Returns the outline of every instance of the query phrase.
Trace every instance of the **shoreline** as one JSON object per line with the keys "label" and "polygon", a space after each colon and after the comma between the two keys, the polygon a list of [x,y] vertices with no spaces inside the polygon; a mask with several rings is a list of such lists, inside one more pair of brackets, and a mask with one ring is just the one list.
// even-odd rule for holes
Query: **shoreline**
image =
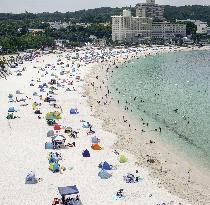
{"label": "shoreline", "polygon": [[[204,170],[201,170],[191,161],[185,156],[177,154],[175,150],[160,139],[159,133],[145,133],[143,137],[140,129],[148,129],[143,126],[139,127],[139,125],[133,117],[122,109],[116,102],[112,102],[103,106],[95,102],[103,95],[105,99],[106,88],[102,91],[97,86],[102,86],[100,80],[107,78],[107,73],[103,71],[96,66],[94,66],[92,74],[93,78],[87,82],[91,84],[91,80],[95,82],[94,91],[91,88],[87,91],[90,98],[88,103],[94,108],[94,112],[97,118],[104,120],[103,127],[106,131],[112,132],[117,135],[118,139],[113,148],[123,150],[133,154],[138,160],[139,165],[149,168],[151,176],[160,180],[159,184],[171,192],[188,201],[193,204],[210,204],[210,198],[209,194],[210,188],[209,186],[210,178],[206,172],[204,175]],[[118,125],[122,123],[122,117],[123,115],[134,128],[126,127]],[[147,163],[151,158],[156,162],[153,163]],[[192,51],[196,49],[186,49],[184,51]],[[156,144],[151,144],[148,140],[152,140]],[[127,61],[133,60],[135,58],[130,57]],[[111,69],[115,69],[116,65],[113,65]],[[98,80],[96,80],[95,76],[98,76]],[[114,100],[110,96],[110,101]],[[197,49],[201,51],[206,49]],[[125,62],[124,61],[119,63],[121,64]],[[104,86],[107,86],[106,82]]]}

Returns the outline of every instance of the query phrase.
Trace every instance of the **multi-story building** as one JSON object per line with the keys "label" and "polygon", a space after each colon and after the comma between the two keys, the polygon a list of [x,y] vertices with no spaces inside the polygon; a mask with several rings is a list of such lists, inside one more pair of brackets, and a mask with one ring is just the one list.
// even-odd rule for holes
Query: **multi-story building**
{"label": "multi-story building", "polygon": [[152,18],[138,17],[132,17],[133,29],[132,27],[133,31],[133,36],[134,40],[145,39],[151,38],[152,30]]}
{"label": "multi-story building", "polygon": [[[137,42],[141,40],[149,39],[153,38],[154,39],[170,39],[176,37],[185,37],[186,35],[186,25],[184,24],[165,22],[157,22],[153,21],[153,18],[149,18],[144,16],[143,17],[138,16],[134,17],[131,15],[131,11],[127,10],[123,10],[123,15],[119,16],[112,16],[112,39],[113,41],[124,42]],[[147,0],[147,4],[149,4],[154,5],[155,1],[153,0]]]}
{"label": "multi-story building", "polygon": [[64,29],[71,25],[71,23],[69,22],[62,22],[64,23],[60,22],[55,22],[57,21],[53,22],[48,22],[49,25],[50,23],[50,27],[57,30],[64,28]]}
{"label": "multi-story building", "polygon": [[184,37],[186,36],[186,26],[185,24],[181,24],[166,22],[153,22],[152,25],[152,38],[157,39],[169,39],[177,36]]}
{"label": "multi-story building", "polygon": [[123,41],[130,42],[134,42],[136,39],[141,38],[149,38],[151,37],[152,27],[152,20],[151,18],[139,17],[135,17],[131,16],[131,11],[127,10],[124,10],[122,16],[112,16],[112,40],[114,41],[125,42]]}
{"label": "multi-story building", "polygon": [[194,20],[189,19],[185,20],[175,20],[178,22],[190,22],[194,23],[197,27],[197,29],[196,33],[199,34],[207,34],[208,32],[208,26],[207,22],[203,22],[199,20]]}
{"label": "multi-story building", "polygon": [[136,5],[136,16],[139,17],[145,17],[152,18],[154,20],[163,21],[164,19],[164,6],[163,6],[156,4],[155,5],[155,0],[147,0],[146,3],[140,3]]}
{"label": "multi-story building", "polygon": [[31,33],[35,34],[40,33],[44,33],[45,32],[44,29],[30,29],[29,27],[28,32]]}

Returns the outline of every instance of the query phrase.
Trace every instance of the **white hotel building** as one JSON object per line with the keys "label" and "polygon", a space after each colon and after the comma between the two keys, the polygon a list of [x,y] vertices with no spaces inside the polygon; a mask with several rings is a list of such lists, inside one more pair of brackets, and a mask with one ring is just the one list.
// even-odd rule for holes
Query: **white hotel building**
{"label": "white hotel building", "polygon": [[199,20],[194,20],[189,19],[185,20],[176,20],[176,22],[189,22],[193,23],[197,26],[197,30],[196,33],[199,34],[207,34],[208,32],[208,26],[207,22],[203,22]]}
{"label": "white hotel building", "polygon": [[139,40],[152,39],[150,38],[157,39],[169,39],[177,36],[184,37],[186,36],[186,26],[187,25],[183,24],[164,22],[153,22],[152,18],[144,17],[133,17],[131,16],[131,12],[128,10],[124,10],[122,16],[112,16],[112,39],[115,43],[115,41],[122,42],[138,42]]}
{"label": "white hotel building", "polygon": [[152,25],[152,38],[157,39],[169,39],[178,36],[185,37],[186,35],[186,26],[185,24],[181,24],[166,22],[153,22]]}
{"label": "white hotel building", "polygon": [[124,10],[122,16],[112,16],[112,40],[114,41],[125,42],[131,42],[135,41],[136,38],[143,38],[141,39],[149,38],[151,37],[152,27],[152,20],[151,18],[139,17],[135,17],[131,16],[131,11],[127,10]]}

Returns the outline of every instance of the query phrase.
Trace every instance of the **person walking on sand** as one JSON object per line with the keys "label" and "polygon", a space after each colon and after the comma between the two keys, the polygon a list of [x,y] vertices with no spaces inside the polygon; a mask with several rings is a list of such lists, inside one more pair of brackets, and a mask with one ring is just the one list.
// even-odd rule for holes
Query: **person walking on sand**
{"label": "person walking on sand", "polygon": [[190,172],[191,174],[191,170],[190,167],[187,173],[188,173],[188,184],[191,180],[191,177]]}

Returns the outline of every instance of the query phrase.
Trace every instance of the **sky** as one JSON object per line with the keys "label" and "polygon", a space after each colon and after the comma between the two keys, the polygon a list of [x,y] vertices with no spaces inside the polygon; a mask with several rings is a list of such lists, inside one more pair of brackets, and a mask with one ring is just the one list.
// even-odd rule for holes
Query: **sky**
{"label": "sky", "polygon": [[[145,2],[147,0],[92,0],[0,0],[0,13],[8,13],[6,12],[19,13],[23,12],[26,10],[29,12],[38,13],[46,11],[47,12],[53,12],[58,11],[62,12],[73,11],[84,9],[103,7],[112,7],[133,6],[137,3]],[[166,5],[174,5],[178,6],[183,5],[195,5],[193,4],[202,5],[210,5],[210,0],[156,0],[156,3]]]}

